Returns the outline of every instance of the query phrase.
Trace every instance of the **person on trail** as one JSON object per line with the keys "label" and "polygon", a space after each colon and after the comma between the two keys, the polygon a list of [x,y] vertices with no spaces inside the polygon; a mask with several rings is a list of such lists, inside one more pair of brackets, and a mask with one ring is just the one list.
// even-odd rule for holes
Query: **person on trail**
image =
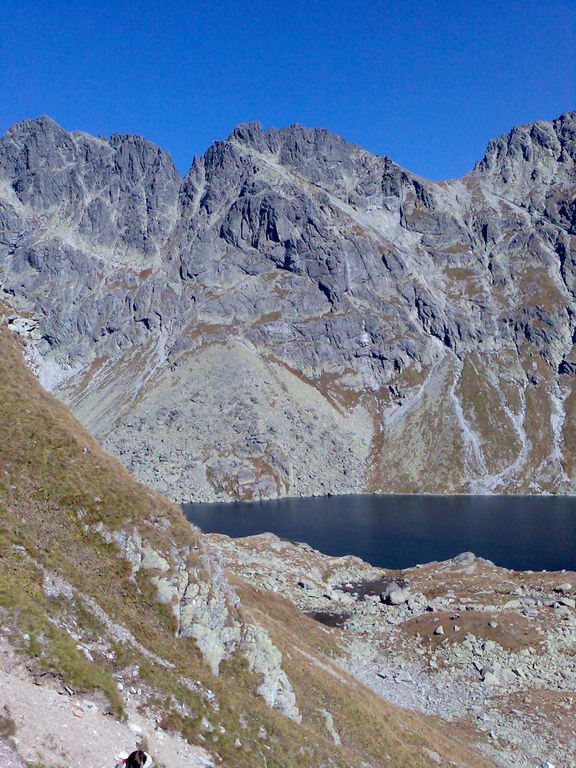
{"label": "person on trail", "polygon": [[154,768],[154,764],[150,755],[142,750],[135,750],[125,759],[120,761],[114,768]]}

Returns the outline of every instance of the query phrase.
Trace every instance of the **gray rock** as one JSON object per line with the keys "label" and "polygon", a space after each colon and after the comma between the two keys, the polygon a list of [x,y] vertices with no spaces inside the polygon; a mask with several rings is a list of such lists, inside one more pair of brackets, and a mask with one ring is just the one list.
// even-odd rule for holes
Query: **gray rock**
{"label": "gray rock", "polygon": [[[44,384],[71,405],[79,418],[142,480],[177,500],[251,499],[375,490],[392,492],[575,493],[574,481],[562,469],[574,459],[573,420],[567,417],[562,393],[576,371],[571,319],[575,315],[576,261],[573,257],[576,112],[521,127],[489,143],[484,158],[464,178],[440,183],[427,181],[324,130],[300,126],[263,130],[257,122],[238,126],[226,140],[215,142],[181,179],[167,153],[140,137],[115,135],[107,139],[67,131],[48,118],[21,121],[0,138],[0,279],[11,327],[25,340],[28,359]],[[477,419],[478,403],[490,400],[493,418],[487,434]],[[465,552],[454,561],[471,567],[475,557]]]}
{"label": "gray rock", "polygon": [[316,585],[312,582],[306,579],[302,579],[298,581],[298,586],[306,590],[316,590],[318,589]]}
{"label": "gray rock", "polygon": [[473,562],[477,559],[475,554],[471,552],[463,552],[453,558],[453,562],[460,564],[465,564]]}
{"label": "gray rock", "polygon": [[391,605],[401,605],[407,602],[411,596],[410,592],[406,587],[402,587],[398,582],[391,581],[380,595],[381,602]]}

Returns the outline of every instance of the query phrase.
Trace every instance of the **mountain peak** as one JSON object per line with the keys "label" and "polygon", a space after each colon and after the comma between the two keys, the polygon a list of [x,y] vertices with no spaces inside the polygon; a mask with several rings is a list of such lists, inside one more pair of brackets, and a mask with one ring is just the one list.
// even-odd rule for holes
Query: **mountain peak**
{"label": "mountain peak", "polygon": [[235,127],[229,136],[227,140],[247,141],[251,141],[254,136],[262,133],[262,126],[260,121],[249,121],[240,124]]}
{"label": "mountain peak", "polygon": [[506,177],[510,176],[512,169],[528,165],[548,164],[557,160],[563,163],[567,161],[576,162],[576,111],[569,111],[550,121],[538,121],[514,126],[509,132],[489,141],[484,157],[476,165],[474,170],[483,173],[491,173],[502,174]]}
{"label": "mountain peak", "polygon": [[[115,137],[103,142],[62,130],[46,119],[23,124],[0,143],[0,180],[9,193],[0,208],[0,235],[7,247],[1,275],[5,293],[34,316],[39,331],[33,340],[47,376],[69,377],[65,386],[77,404],[87,395],[80,367],[90,376],[94,359],[124,372],[114,394],[99,373],[81,410],[88,422],[128,464],[145,473],[139,460],[144,449],[152,470],[142,476],[178,498],[258,498],[326,492],[479,490],[492,492],[575,491],[576,470],[562,470],[554,431],[538,436],[558,408],[559,376],[576,369],[573,325],[576,264],[570,256],[575,229],[573,161],[576,144],[573,112],[554,121],[522,126],[491,143],[486,160],[473,177],[439,184],[424,181],[324,129],[297,125],[265,129],[256,121],[240,124],[227,140],[214,143],[182,181],[167,158],[138,138]],[[497,429],[477,418],[477,403],[496,390]],[[363,402],[376,416],[368,424],[357,410],[346,421],[334,404]],[[519,424],[518,388],[535,412]],[[317,391],[302,411],[300,375]],[[573,418],[562,418],[562,440],[573,445]],[[159,435],[173,448],[170,471],[166,474]],[[473,462],[461,413],[477,434]],[[149,387],[147,349],[154,356],[158,387]],[[279,379],[273,361],[281,361],[291,385]],[[418,431],[433,412],[439,429]],[[436,449],[440,434],[450,458]],[[377,435],[378,451],[366,451]]]}
{"label": "mountain peak", "polygon": [[47,115],[43,115],[38,117],[24,119],[15,123],[8,128],[0,139],[0,141],[12,140],[25,140],[29,137],[44,135],[69,135],[67,131],[58,123],[54,119]]}

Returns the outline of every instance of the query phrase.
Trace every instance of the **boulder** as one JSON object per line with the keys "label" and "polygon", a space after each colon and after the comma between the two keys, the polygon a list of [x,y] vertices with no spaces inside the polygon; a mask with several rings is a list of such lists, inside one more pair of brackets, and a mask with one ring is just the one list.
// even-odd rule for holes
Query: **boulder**
{"label": "boulder", "polygon": [[467,564],[476,561],[477,557],[473,552],[467,551],[457,555],[457,556],[453,558],[453,562],[457,564]]}
{"label": "boulder", "polygon": [[482,678],[483,682],[487,685],[496,685],[500,684],[500,678],[492,672],[488,671],[482,674]]}
{"label": "boulder", "polygon": [[389,605],[401,605],[406,603],[411,596],[409,590],[395,581],[391,581],[386,587],[380,596],[381,603],[382,602]]}
{"label": "boulder", "polygon": [[317,588],[315,584],[305,579],[302,579],[298,581],[298,586],[303,589],[308,590],[317,590]]}

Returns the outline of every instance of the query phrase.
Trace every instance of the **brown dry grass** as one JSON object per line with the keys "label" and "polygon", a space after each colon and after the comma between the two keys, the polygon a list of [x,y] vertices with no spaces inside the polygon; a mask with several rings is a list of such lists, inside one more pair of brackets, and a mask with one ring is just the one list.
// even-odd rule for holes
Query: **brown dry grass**
{"label": "brown dry grass", "polygon": [[2,710],[0,710],[0,739],[8,739],[16,735],[16,728],[15,723],[8,709],[4,706]]}
{"label": "brown dry grass", "polygon": [[306,722],[315,723],[318,730],[325,730],[325,723],[319,709],[331,712],[347,758],[353,763],[363,759],[375,766],[391,764],[399,768],[414,768],[435,764],[423,748],[432,749],[458,766],[483,766],[490,763],[469,748],[468,738],[462,731],[448,727],[437,719],[403,710],[387,702],[330,660],[338,654],[338,631],[331,631],[299,612],[290,602],[279,596],[244,584],[239,590],[243,603],[263,626],[267,627],[284,657],[284,664],[294,688]]}
{"label": "brown dry grass", "polygon": [[[469,633],[482,640],[492,640],[508,651],[516,651],[525,648],[540,648],[544,639],[528,619],[514,612],[500,612],[496,615],[486,611],[466,610],[459,613],[457,619],[451,620],[452,612],[429,612],[410,619],[399,625],[404,635],[414,638],[419,635],[422,642],[431,647],[446,643],[461,643]],[[441,625],[444,630],[445,635],[435,635],[434,630]],[[495,619],[496,627],[491,627],[489,622]],[[459,630],[454,631],[455,625]]]}

